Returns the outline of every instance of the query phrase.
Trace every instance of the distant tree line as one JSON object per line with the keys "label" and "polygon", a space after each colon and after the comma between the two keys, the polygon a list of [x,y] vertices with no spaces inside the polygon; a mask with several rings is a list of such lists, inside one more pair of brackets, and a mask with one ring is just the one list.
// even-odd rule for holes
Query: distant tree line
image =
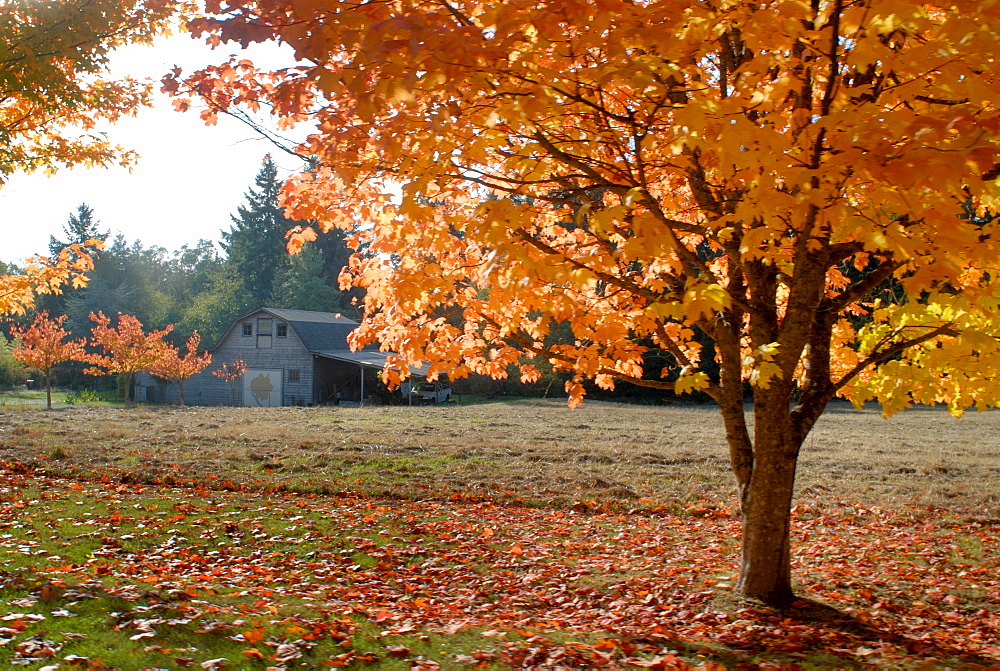
{"label": "distant tree line", "polygon": [[[279,204],[281,182],[276,164],[268,154],[242,204],[237,207],[228,231],[223,231],[221,244],[206,239],[173,251],[112,235],[100,224],[99,213],[83,203],[69,217],[59,238],[51,237],[48,252],[54,256],[71,244],[97,238],[106,245],[94,258],[94,268],[85,287],[39,298],[35,313],[45,311],[54,317],[66,315],[64,326],[72,338],[87,338],[94,324],[89,317],[93,313],[133,315],[150,329],[161,329],[174,325],[167,339],[180,348],[196,332],[201,335],[201,346],[211,348],[235,319],[262,306],[341,313],[352,318],[361,316],[353,301],[358,295],[338,290],[338,277],[352,252],[346,247],[342,233],[325,234],[294,257],[286,252],[284,233],[298,222],[286,218]],[[0,332],[0,387],[21,383],[24,369],[12,358],[9,327]],[[83,375],[84,364],[71,362],[61,367],[58,383],[71,387],[94,386],[94,378]],[[17,272],[16,266],[0,262],[3,272]],[[35,312],[21,318],[22,325],[31,321]]]}

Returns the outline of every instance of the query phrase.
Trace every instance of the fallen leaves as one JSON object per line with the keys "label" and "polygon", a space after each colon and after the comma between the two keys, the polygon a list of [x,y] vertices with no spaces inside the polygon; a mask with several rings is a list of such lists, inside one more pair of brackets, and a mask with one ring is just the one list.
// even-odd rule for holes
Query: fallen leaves
{"label": "fallen leaves", "polygon": [[[904,666],[925,659],[986,666],[1000,662],[1000,559],[993,546],[998,524],[958,525],[924,510],[910,516],[869,508],[796,519],[794,533],[800,541],[794,560],[802,595],[840,608],[826,621],[807,615],[811,605],[804,600],[785,613],[717,604],[734,582],[739,521],[727,516],[579,512],[455,501],[410,502],[360,498],[245,493],[137,485],[126,486],[0,471],[0,555],[21,568],[7,580],[7,615],[0,614],[0,661],[76,653],[73,631],[89,604],[113,599],[126,605],[105,615],[108,630],[152,660],[158,654],[169,667],[260,668],[293,665],[339,667],[396,658],[416,668],[436,668],[435,650],[448,649],[450,662],[468,665],[596,667],[632,665],[658,669],[711,668],[716,661],[793,664],[820,651],[848,665]],[[34,512],[27,518],[13,502],[25,501]]]}

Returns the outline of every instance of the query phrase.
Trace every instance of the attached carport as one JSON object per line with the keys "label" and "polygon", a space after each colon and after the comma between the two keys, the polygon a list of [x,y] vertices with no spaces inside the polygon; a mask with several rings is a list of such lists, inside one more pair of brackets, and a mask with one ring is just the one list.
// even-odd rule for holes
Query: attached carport
{"label": "attached carport", "polygon": [[[379,375],[392,353],[375,351],[361,351],[357,352],[337,350],[313,352],[315,357],[314,374],[314,397],[318,403],[335,404],[346,403],[364,405],[371,403],[402,403],[404,398],[399,389],[390,392],[382,382]],[[411,377],[422,377],[426,370],[425,366],[410,369]]]}

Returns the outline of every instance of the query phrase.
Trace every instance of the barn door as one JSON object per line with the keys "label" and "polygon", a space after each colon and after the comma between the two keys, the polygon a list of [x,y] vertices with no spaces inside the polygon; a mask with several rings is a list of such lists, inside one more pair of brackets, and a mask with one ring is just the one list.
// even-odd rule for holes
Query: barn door
{"label": "barn door", "polygon": [[243,376],[243,406],[248,407],[273,407],[282,405],[282,370],[250,369]]}

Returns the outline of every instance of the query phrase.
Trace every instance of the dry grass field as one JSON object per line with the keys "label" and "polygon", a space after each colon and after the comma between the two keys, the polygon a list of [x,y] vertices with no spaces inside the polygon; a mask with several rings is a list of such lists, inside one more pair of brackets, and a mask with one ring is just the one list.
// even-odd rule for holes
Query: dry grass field
{"label": "dry grass field", "polygon": [[[37,466],[47,472],[104,475],[135,482],[211,481],[239,486],[279,486],[293,491],[350,492],[415,499],[436,498],[519,500],[530,505],[574,505],[593,508],[662,509],[671,512],[725,510],[733,506],[732,483],[720,420],[712,406],[684,405],[653,407],[591,402],[574,411],[559,401],[526,400],[510,402],[432,407],[304,408],[271,409],[146,407],[133,409],[75,406],[48,411],[32,408],[0,409],[0,460]],[[941,409],[917,408],[885,420],[876,409],[857,411],[845,404],[835,404],[821,420],[804,445],[798,478],[801,512],[853,506],[948,510],[963,519],[1000,519],[1000,412],[970,413],[956,420]]]}

